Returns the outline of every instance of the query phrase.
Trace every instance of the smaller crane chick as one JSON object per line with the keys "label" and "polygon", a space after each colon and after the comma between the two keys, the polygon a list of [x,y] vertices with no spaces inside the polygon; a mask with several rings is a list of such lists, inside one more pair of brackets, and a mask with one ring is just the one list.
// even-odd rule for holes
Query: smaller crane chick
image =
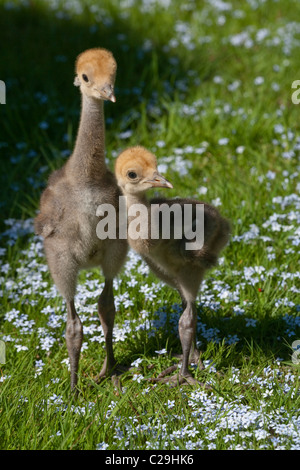
{"label": "smaller crane chick", "polygon": [[[182,349],[182,363],[179,374],[167,379],[167,371],[159,376],[163,382],[170,381],[179,384],[185,383],[198,384],[191,374],[188,367],[190,362],[199,362],[200,354],[196,347],[196,330],[197,314],[195,302],[199,288],[207,270],[217,264],[217,260],[220,252],[228,242],[230,233],[230,225],[213,206],[193,199],[170,199],[158,198],[147,200],[146,191],[151,188],[172,188],[171,183],[158,173],[156,157],[146,149],[140,146],[136,146],[127,149],[118,156],[115,167],[115,173],[118,184],[126,198],[128,221],[128,242],[132,249],[139,253],[154,273],[161,279],[172,287],[177,289],[182,299],[183,311],[179,321],[179,333]],[[198,230],[203,232],[202,243],[194,245]],[[191,217],[183,217],[185,211]],[[176,368],[169,368],[172,372]]]}

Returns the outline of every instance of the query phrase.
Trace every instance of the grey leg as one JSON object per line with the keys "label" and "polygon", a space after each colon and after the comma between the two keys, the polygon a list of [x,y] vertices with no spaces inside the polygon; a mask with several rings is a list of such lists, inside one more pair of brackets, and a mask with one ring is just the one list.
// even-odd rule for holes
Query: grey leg
{"label": "grey leg", "polygon": [[179,321],[179,333],[182,349],[182,355],[175,355],[175,357],[182,359],[182,362],[180,372],[170,378],[165,376],[169,374],[178,368],[177,364],[161,372],[158,377],[150,380],[152,382],[163,382],[161,383],[173,382],[174,386],[188,383],[192,385],[203,385],[194,378],[189,370],[188,365],[191,363],[198,363],[198,368],[203,369],[199,351],[196,346],[196,335],[197,313],[195,301],[200,284],[203,277],[203,272],[199,271],[195,272],[190,272],[187,270],[181,273],[181,277],[176,282],[176,286],[181,296],[182,301],[183,311]]}
{"label": "grey leg", "polygon": [[71,375],[71,388],[73,391],[76,387],[78,379],[78,370],[80,354],[83,336],[83,330],[81,322],[79,317],[76,312],[73,300],[67,302],[67,314],[66,337],[66,342],[70,361]]}
{"label": "grey leg", "polygon": [[99,375],[99,379],[106,376],[115,366],[116,362],[114,357],[112,340],[113,336],[113,330],[115,314],[115,310],[113,290],[113,280],[107,280],[106,278],[104,288],[99,298],[98,303],[98,312],[101,324],[104,332],[106,347],[106,357],[101,371]]}
{"label": "grey leg", "polygon": [[196,332],[196,328],[197,314],[195,304],[194,302],[188,301],[186,305],[185,309],[179,321],[179,333],[182,349],[182,364],[180,374],[182,377],[191,376],[188,367],[190,356],[194,355],[195,345]]}

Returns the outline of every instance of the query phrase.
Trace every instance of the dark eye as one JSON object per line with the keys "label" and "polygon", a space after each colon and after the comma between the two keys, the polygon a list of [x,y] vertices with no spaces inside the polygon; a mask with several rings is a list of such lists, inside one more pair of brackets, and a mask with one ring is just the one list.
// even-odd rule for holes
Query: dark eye
{"label": "dark eye", "polygon": [[128,174],[127,174],[130,179],[134,179],[138,176],[137,175],[134,171],[129,171]]}
{"label": "dark eye", "polygon": [[85,82],[88,82],[89,80],[86,74],[82,74],[82,77]]}

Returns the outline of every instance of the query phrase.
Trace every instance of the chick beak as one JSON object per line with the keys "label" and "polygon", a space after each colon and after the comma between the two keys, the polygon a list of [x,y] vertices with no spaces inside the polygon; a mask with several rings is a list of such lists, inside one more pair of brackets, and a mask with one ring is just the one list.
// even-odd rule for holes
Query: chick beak
{"label": "chick beak", "polygon": [[150,185],[153,187],[168,188],[172,189],[173,187],[173,186],[168,180],[158,173],[156,173],[153,175],[153,179],[150,179],[145,182],[152,184]]}
{"label": "chick beak", "polygon": [[108,98],[108,100],[114,103],[116,102],[116,98],[114,94],[112,92],[111,94]]}
{"label": "chick beak", "polygon": [[116,98],[114,94],[113,86],[111,85],[107,85],[102,88],[101,93],[105,99],[110,101],[114,103],[116,102]]}

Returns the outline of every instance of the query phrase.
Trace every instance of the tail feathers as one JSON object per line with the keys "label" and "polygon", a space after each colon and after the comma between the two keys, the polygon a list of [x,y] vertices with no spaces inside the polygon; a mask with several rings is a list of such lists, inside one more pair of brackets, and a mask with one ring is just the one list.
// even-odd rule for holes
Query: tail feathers
{"label": "tail feathers", "polygon": [[[219,220],[210,221],[207,225],[207,229],[204,233],[204,246],[199,250],[186,250],[186,244],[187,240],[185,239],[181,241],[180,251],[183,257],[189,260],[189,263],[198,264],[207,269],[209,269],[217,265],[220,252],[227,244],[230,238],[231,228],[229,222],[223,218]],[[194,239],[189,241],[195,241]]]}

